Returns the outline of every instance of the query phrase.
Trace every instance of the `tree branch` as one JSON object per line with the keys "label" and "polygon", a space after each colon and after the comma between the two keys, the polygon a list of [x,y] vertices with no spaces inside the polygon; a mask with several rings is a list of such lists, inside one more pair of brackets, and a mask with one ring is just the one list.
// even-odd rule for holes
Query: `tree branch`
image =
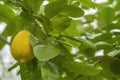
{"label": "tree branch", "polygon": [[4,39],[6,38],[0,35],[0,39],[7,44],[11,45],[10,44],[6,39]]}

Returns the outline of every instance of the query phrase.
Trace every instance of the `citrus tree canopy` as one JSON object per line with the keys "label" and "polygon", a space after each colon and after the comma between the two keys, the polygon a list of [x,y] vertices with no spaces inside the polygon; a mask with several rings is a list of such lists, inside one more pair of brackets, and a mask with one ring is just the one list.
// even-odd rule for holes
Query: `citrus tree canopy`
{"label": "citrus tree canopy", "polygon": [[[120,0],[108,0],[105,2],[97,3],[98,0],[0,0],[0,22],[5,22],[6,26],[4,30],[0,35],[0,49],[2,49],[5,44],[10,44],[11,54],[16,61],[10,68],[8,67],[9,72],[18,66],[20,67],[18,73],[15,73],[21,76],[21,80],[120,80]],[[10,42],[7,39],[8,37],[12,37]]]}

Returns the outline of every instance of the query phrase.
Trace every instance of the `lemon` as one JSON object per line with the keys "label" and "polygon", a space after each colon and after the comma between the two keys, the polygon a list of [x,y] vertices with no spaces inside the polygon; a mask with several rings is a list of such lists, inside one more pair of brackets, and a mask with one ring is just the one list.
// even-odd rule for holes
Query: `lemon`
{"label": "lemon", "polygon": [[16,36],[14,37],[12,42],[11,47],[12,56],[18,61],[22,63],[28,62],[29,61],[33,59],[34,57],[32,47],[29,41],[30,33],[30,32],[26,30],[21,30],[23,31],[18,32]]}

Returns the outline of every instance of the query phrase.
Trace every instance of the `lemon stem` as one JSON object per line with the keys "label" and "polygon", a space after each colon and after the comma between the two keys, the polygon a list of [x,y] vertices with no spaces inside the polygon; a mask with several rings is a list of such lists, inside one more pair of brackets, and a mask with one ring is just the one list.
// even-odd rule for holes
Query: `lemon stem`
{"label": "lemon stem", "polygon": [[10,71],[17,67],[19,63],[17,62],[9,68],[8,71]]}

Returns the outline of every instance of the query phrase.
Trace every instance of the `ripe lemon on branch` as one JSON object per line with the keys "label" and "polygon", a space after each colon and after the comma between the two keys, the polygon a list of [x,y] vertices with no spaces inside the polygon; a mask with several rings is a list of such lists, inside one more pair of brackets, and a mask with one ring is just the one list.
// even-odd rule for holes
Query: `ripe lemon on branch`
{"label": "ripe lemon on branch", "polygon": [[26,30],[21,30],[23,31],[18,32],[16,36],[14,37],[12,42],[11,47],[12,56],[18,61],[22,63],[23,63],[27,62],[33,59],[34,57],[32,47],[29,41],[30,36],[30,32]]}

